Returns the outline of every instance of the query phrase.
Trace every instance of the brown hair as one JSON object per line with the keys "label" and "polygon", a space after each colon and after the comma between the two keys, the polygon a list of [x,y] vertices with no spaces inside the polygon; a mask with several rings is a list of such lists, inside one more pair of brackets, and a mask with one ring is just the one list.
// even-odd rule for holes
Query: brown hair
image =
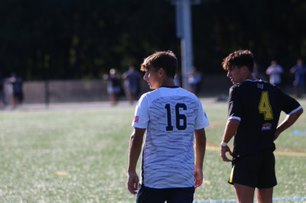
{"label": "brown hair", "polygon": [[254,62],[254,58],[252,52],[249,50],[238,50],[229,54],[228,56],[223,59],[222,65],[223,69],[227,71],[235,66],[236,66],[239,68],[243,66],[247,66],[250,72],[254,71],[253,70]]}
{"label": "brown hair", "polygon": [[157,71],[158,70],[161,68],[165,71],[168,77],[173,78],[177,71],[178,64],[177,59],[175,55],[172,51],[158,51],[144,59],[143,63],[141,65],[141,71],[146,71],[151,68],[152,68]]}

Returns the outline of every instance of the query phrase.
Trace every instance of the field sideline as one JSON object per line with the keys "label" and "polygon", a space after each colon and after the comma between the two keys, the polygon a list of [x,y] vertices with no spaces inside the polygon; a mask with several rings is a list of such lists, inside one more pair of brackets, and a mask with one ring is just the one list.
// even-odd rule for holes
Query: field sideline
{"label": "field sideline", "polygon": [[[109,103],[95,103],[51,104],[47,110],[44,105],[26,105],[15,111],[1,111],[0,116],[0,172],[0,202],[106,202],[126,203],[134,201],[134,197],[127,192],[126,185],[127,152],[129,136],[132,130],[130,126],[135,106],[131,106],[124,102],[115,107],[110,107]],[[306,119],[305,112],[299,121],[276,141],[277,148],[276,153],[276,162],[278,181],[279,185],[275,187],[274,193],[275,201],[288,202],[306,202],[306,129],[305,125]],[[226,182],[230,171],[230,164],[222,162],[219,156],[219,144],[226,119],[227,104],[223,102],[218,102],[213,98],[202,100],[211,124],[207,131],[208,142],[204,170],[204,185],[197,190],[195,196],[195,203],[218,202],[230,202],[235,199],[233,188]],[[306,100],[301,100],[302,105],[306,110]]]}

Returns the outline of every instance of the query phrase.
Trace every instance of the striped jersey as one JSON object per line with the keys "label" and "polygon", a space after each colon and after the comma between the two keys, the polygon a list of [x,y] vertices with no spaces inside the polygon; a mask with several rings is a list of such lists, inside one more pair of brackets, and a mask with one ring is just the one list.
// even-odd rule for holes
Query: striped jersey
{"label": "striped jersey", "polygon": [[180,87],[162,87],[150,92],[146,93],[142,95],[136,107],[134,120],[132,124],[133,128],[139,128],[146,129],[146,134],[143,152],[142,163],[142,184],[147,187],[154,188],[181,188],[194,186],[194,151],[193,147],[194,141],[194,130],[208,127],[209,123],[205,112],[199,99],[192,93]]}

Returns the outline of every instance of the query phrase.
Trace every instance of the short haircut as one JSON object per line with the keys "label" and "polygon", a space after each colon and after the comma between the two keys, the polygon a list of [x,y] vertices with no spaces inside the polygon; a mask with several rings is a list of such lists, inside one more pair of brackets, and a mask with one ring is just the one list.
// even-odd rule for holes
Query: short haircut
{"label": "short haircut", "polygon": [[177,57],[175,55],[172,51],[158,51],[144,59],[143,63],[141,65],[141,71],[146,71],[151,68],[152,68],[157,71],[158,70],[161,68],[165,71],[168,77],[173,78],[174,78],[175,75],[177,71],[178,65]]}
{"label": "short haircut", "polygon": [[223,69],[227,71],[235,66],[236,66],[239,68],[243,66],[247,66],[247,67],[251,73],[253,71],[254,61],[253,53],[249,50],[238,50],[231,53],[226,57],[223,60],[222,65]]}

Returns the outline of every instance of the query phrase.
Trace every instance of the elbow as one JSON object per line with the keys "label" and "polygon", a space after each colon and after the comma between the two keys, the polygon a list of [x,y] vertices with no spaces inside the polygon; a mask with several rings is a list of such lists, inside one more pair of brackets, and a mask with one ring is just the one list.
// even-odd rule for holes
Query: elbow
{"label": "elbow", "polygon": [[205,133],[203,140],[203,141],[206,145],[207,137],[206,139],[206,135]]}
{"label": "elbow", "polygon": [[195,138],[196,142],[200,145],[206,145],[206,139],[207,141],[206,134],[204,128],[203,129],[197,130],[195,132]]}
{"label": "elbow", "polygon": [[303,109],[302,107],[298,112],[297,110],[297,117],[301,116],[304,110]]}
{"label": "elbow", "polygon": [[143,141],[143,137],[142,136],[138,136],[134,134],[133,133],[130,137],[130,143],[133,143],[131,144],[141,146]]}
{"label": "elbow", "polygon": [[302,107],[301,109],[300,109],[294,113],[289,116],[289,118],[290,118],[295,121],[302,115],[303,111]]}
{"label": "elbow", "polygon": [[200,141],[200,145],[205,147],[206,145],[207,137],[206,139],[206,134],[204,133],[203,137]]}

